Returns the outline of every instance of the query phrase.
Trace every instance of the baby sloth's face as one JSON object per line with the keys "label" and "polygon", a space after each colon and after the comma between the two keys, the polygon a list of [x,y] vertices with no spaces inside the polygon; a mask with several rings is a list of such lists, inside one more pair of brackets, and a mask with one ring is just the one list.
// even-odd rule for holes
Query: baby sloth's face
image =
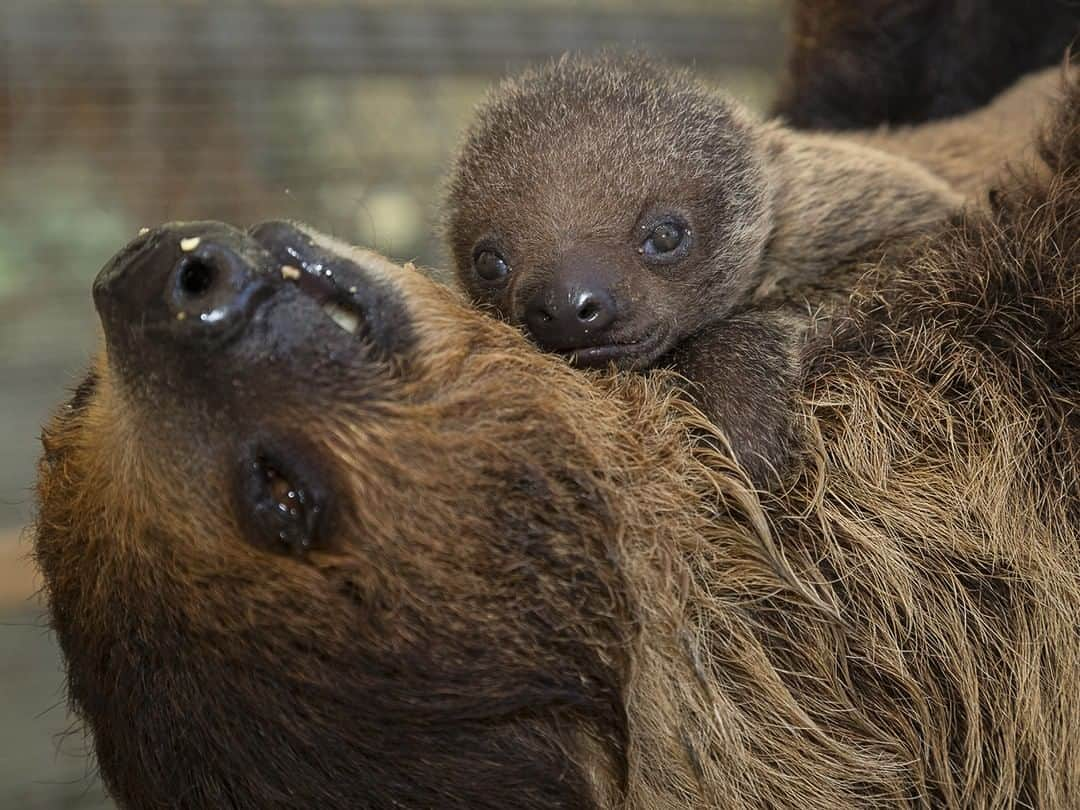
{"label": "baby sloth's face", "polygon": [[455,168],[448,200],[447,230],[458,278],[474,303],[521,327],[540,348],[563,355],[578,365],[642,369],[653,365],[682,339],[746,302],[770,227],[759,141],[749,117],[735,104],[707,94],[682,77],[645,63],[569,61],[500,87],[479,115]]}
{"label": "baby sloth's face", "polygon": [[[459,265],[459,275],[474,301],[522,327],[541,349],[563,355],[579,367],[601,367],[612,363],[625,369],[648,368],[697,325],[697,296],[708,285],[702,259],[708,254],[709,233],[701,234],[695,226],[699,218],[685,207],[673,204],[627,203],[628,210],[643,209],[639,217],[625,217],[616,210],[603,211],[606,200],[591,208],[594,215],[602,211],[613,221],[611,227],[594,227],[595,217],[583,221],[578,211],[536,211],[547,201],[533,197],[535,223],[524,223],[520,229],[494,218],[473,246],[465,263]],[[546,232],[540,223],[561,225]]]}
{"label": "baby sloth's face", "polygon": [[[155,228],[136,239],[103,269],[93,288],[107,349],[73,399],[45,431],[36,550],[54,623],[66,659],[72,700],[90,728],[105,781],[124,807],[589,807],[592,780],[622,752],[621,681],[629,608],[607,544],[619,534],[609,500],[619,481],[620,457],[642,432],[625,427],[626,440],[599,438],[625,419],[622,407],[562,363],[533,351],[514,330],[465,306],[418,272],[313,236],[286,223],[268,223],[244,232],[212,222]],[[574,751],[589,741],[590,778]]]}

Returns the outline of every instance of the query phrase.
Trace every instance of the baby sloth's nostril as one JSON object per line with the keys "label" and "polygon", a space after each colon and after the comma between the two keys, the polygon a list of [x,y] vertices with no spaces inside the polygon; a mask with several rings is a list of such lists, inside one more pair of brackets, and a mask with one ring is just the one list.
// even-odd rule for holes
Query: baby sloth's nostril
{"label": "baby sloth's nostril", "polygon": [[596,330],[605,330],[613,323],[615,312],[615,303],[610,293],[602,287],[595,287],[582,290],[571,296],[571,303],[577,322],[576,327],[584,330],[587,335]]}
{"label": "baby sloth's nostril", "polygon": [[600,309],[593,301],[589,300],[580,307],[577,314],[579,319],[584,322],[592,321],[597,318],[600,312]]}
{"label": "baby sloth's nostril", "polygon": [[196,257],[187,257],[182,259],[177,276],[177,283],[180,292],[190,298],[202,298],[212,286],[217,274],[216,269],[203,259]]}

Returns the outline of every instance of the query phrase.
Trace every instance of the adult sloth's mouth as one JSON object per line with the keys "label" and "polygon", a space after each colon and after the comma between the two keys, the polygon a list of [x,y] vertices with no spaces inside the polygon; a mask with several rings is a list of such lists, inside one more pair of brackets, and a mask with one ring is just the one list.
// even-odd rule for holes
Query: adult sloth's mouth
{"label": "adult sloth's mouth", "polygon": [[320,305],[322,310],[336,325],[349,334],[364,337],[367,332],[366,314],[362,302],[357,299],[358,289],[356,285],[344,286],[339,276],[344,274],[316,264],[300,263],[302,269],[287,264],[282,266],[280,270],[282,276],[286,281],[295,283],[302,292],[315,299]]}
{"label": "adult sloth's mouth", "polygon": [[388,280],[380,278],[370,269],[370,257],[350,252],[346,246],[337,247],[320,242],[301,226],[285,221],[268,221],[252,227],[248,233],[270,256],[277,266],[277,272],[287,285],[295,285],[303,295],[314,301],[337,328],[364,343],[367,350],[384,360],[399,352],[410,341],[409,315],[401,297]]}
{"label": "adult sloth's mouth", "polygon": [[267,381],[253,370],[268,363],[278,368],[290,367],[297,373],[308,373],[313,364],[329,362],[358,371],[370,360],[389,361],[404,357],[411,338],[410,314],[400,291],[373,254],[318,243],[304,229],[287,222],[266,222],[245,232],[216,221],[168,223],[142,233],[111,259],[94,280],[94,300],[102,321],[110,363],[136,391],[146,391],[158,380],[189,390],[196,383],[216,392],[246,385],[256,389]]}
{"label": "adult sloth's mouth", "polygon": [[331,265],[306,255],[293,245],[279,243],[273,252],[279,260],[283,252],[289,261],[281,265],[280,273],[284,281],[294,283],[305,294],[316,300],[325,314],[343,331],[362,338],[368,335],[368,323],[364,304],[360,298],[360,288],[364,281],[356,267],[344,262],[335,262]]}

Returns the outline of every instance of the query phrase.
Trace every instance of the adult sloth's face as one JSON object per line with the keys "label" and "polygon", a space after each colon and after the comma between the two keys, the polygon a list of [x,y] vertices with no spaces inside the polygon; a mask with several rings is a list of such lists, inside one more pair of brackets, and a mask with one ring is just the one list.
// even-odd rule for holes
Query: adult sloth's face
{"label": "adult sloth's face", "polygon": [[46,430],[37,554],[68,670],[72,698],[92,731],[104,779],[123,805],[133,807],[588,807],[600,781],[618,786],[625,741],[622,689],[633,613],[610,544],[620,531],[612,500],[643,439],[631,435],[621,384],[575,373],[560,360],[538,354],[512,329],[470,309],[415,271],[274,222],[241,232],[217,223],[167,225],[141,235],[104,268],[93,288],[107,348],[73,399]]}

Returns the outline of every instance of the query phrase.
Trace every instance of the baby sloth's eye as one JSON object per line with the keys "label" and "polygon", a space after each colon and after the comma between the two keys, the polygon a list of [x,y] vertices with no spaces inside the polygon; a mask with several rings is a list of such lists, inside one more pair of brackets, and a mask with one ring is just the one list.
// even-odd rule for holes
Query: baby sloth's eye
{"label": "baby sloth's eye", "polygon": [[488,248],[477,253],[474,258],[474,268],[481,279],[490,282],[500,281],[508,275],[510,268],[504,259],[497,253]]}
{"label": "baby sloth's eye", "polygon": [[685,245],[689,234],[689,229],[681,223],[673,221],[665,221],[655,226],[648,234],[639,251],[645,255],[663,257],[676,251]]}

